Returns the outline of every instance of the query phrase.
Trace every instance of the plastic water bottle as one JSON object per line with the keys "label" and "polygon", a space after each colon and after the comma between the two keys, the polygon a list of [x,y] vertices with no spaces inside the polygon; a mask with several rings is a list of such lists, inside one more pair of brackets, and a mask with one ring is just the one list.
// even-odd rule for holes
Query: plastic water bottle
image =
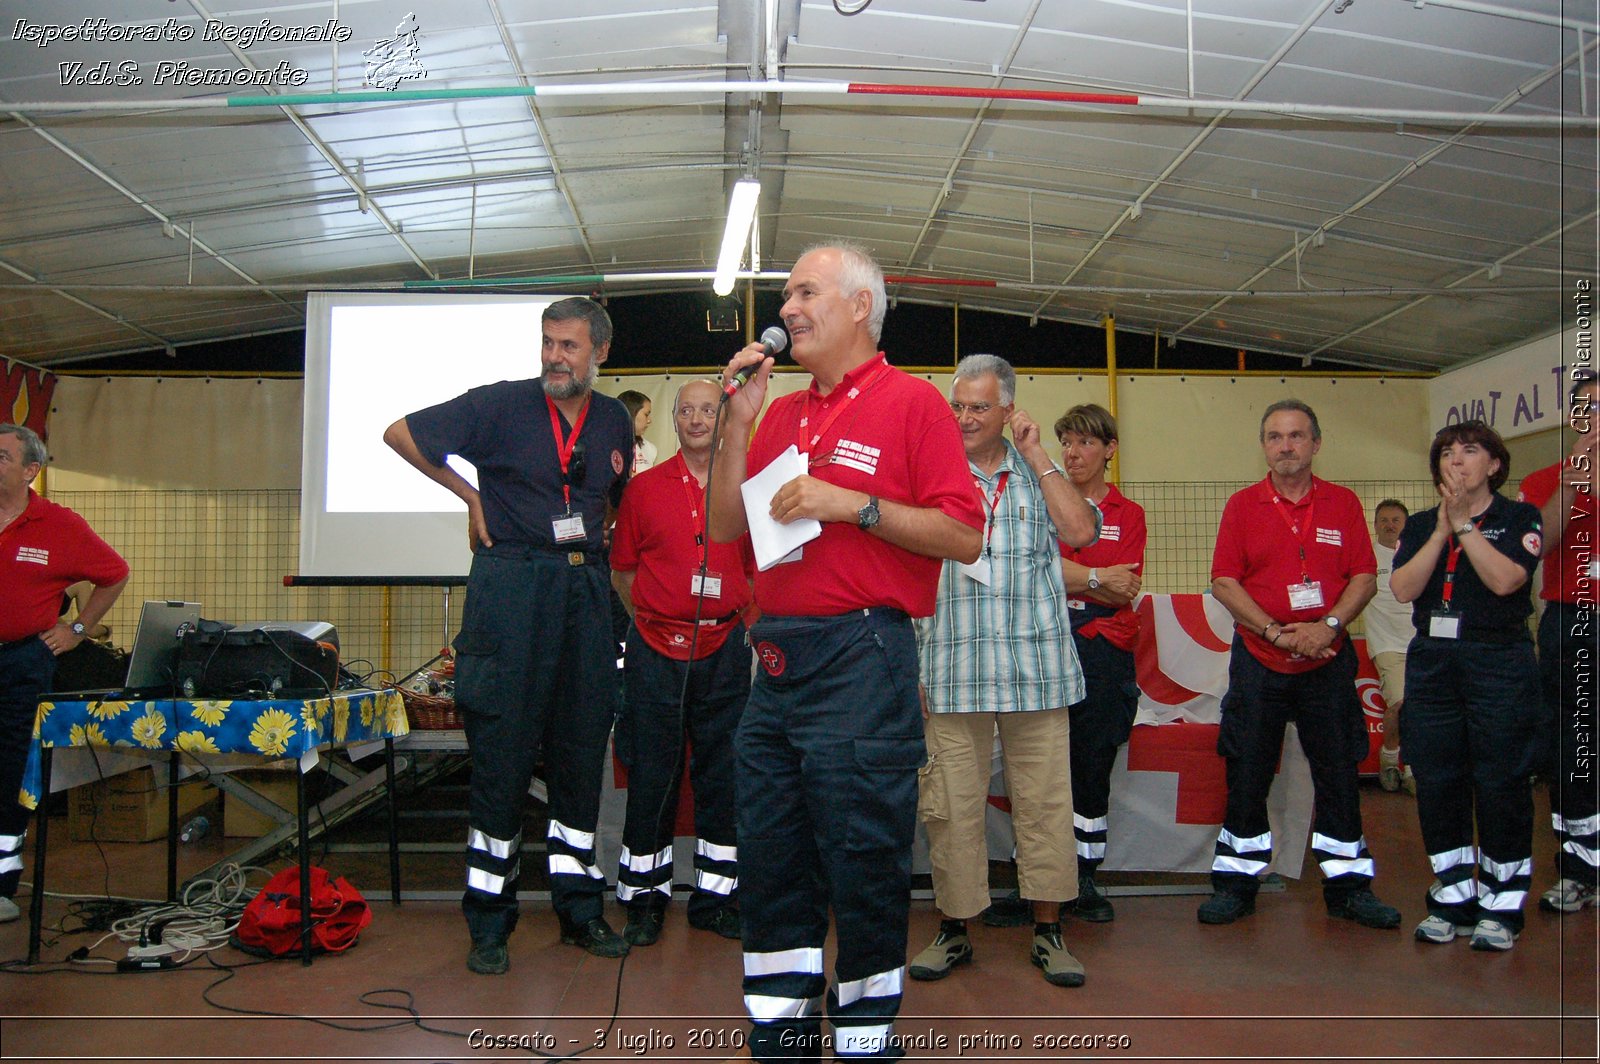
{"label": "plastic water bottle", "polygon": [[201,815],[192,819],[183,826],[179,835],[180,841],[184,843],[191,843],[200,840],[207,834],[210,825],[207,817]]}

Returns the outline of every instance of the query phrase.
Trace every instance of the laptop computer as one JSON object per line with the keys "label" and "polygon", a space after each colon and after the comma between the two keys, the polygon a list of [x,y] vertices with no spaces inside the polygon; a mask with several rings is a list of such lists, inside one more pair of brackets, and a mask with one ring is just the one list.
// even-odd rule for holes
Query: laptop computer
{"label": "laptop computer", "polygon": [[139,622],[130,652],[128,673],[124,686],[130,691],[172,694],[174,690],[174,676],[178,652],[184,633],[196,629],[200,618],[200,603],[165,600],[148,600],[143,603]]}

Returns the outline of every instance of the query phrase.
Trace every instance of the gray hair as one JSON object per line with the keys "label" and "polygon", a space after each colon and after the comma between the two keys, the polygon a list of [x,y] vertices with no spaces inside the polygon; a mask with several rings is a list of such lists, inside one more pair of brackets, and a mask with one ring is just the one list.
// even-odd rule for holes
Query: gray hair
{"label": "gray hair", "polygon": [[881,339],[882,327],[887,308],[887,302],[883,272],[868,250],[862,244],[846,241],[820,243],[806,248],[802,255],[825,250],[838,251],[840,258],[839,283],[842,294],[847,298],[861,291],[867,291],[872,301],[866,324],[871,339],[876,343]]}
{"label": "gray hair", "polygon": [[44,444],[38,434],[24,426],[12,423],[0,423],[0,435],[14,435],[21,441],[23,464],[34,464],[45,465],[48,459],[48,453]]}
{"label": "gray hair", "polygon": [[991,374],[997,378],[1002,405],[1011,405],[1015,403],[1016,383],[1015,370],[1007,361],[993,354],[980,353],[966,356],[958,363],[954,375],[955,379],[974,380],[982,376]]}
{"label": "gray hair", "polygon": [[1259,433],[1260,442],[1265,442],[1265,423],[1274,413],[1286,411],[1300,412],[1306,415],[1310,421],[1312,440],[1320,440],[1322,436],[1319,423],[1316,415],[1310,406],[1304,402],[1296,399],[1284,399],[1271,404],[1262,415]]}
{"label": "gray hair", "polygon": [[555,322],[573,320],[584,320],[588,325],[591,345],[596,348],[609,344],[613,335],[613,327],[607,311],[600,304],[589,298],[579,296],[562,299],[551,304],[542,313],[542,322]]}

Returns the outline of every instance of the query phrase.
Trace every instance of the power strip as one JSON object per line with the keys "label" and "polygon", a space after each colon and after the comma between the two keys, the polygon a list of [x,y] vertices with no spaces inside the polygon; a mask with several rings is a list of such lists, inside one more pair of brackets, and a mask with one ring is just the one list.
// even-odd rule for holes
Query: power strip
{"label": "power strip", "polygon": [[179,951],[177,946],[167,942],[161,942],[141,946],[135,945],[129,947],[127,959],[133,961],[157,958],[170,956]]}

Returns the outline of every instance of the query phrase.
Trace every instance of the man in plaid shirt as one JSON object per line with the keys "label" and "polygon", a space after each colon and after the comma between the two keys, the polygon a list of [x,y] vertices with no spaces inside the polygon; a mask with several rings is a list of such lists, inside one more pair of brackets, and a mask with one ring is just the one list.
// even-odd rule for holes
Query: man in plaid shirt
{"label": "man in plaid shirt", "polygon": [[[936,901],[944,917],[936,940],[913,959],[908,972],[914,979],[937,980],[974,956],[965,922],[989,906],[984,816],[995,730],[999,729],[1015,828],[1020,894],[1032,902],[1035,929],[1030,958],[1051,984],[1082,986],[1085,971],[1061,941],[1059,906],[1077,896],[1068,734],[1068,706],[1084,698],[1084,679],[1070,634],[1058,539],[1076,547],[1092,543],[1098,535],[1100,513],[1071,486],[1045,452],[1037,423],[1015,405],[1015,373],[1008,363],[994,355],[972,355],[959,363],[950,395],[986,516],[984,551],[974,564],[944,563],[934,616],[917,622],[928,761],[920,786],[919,813],[928,831]],[[1003,437],[1009,425],[1015,444]]]}

